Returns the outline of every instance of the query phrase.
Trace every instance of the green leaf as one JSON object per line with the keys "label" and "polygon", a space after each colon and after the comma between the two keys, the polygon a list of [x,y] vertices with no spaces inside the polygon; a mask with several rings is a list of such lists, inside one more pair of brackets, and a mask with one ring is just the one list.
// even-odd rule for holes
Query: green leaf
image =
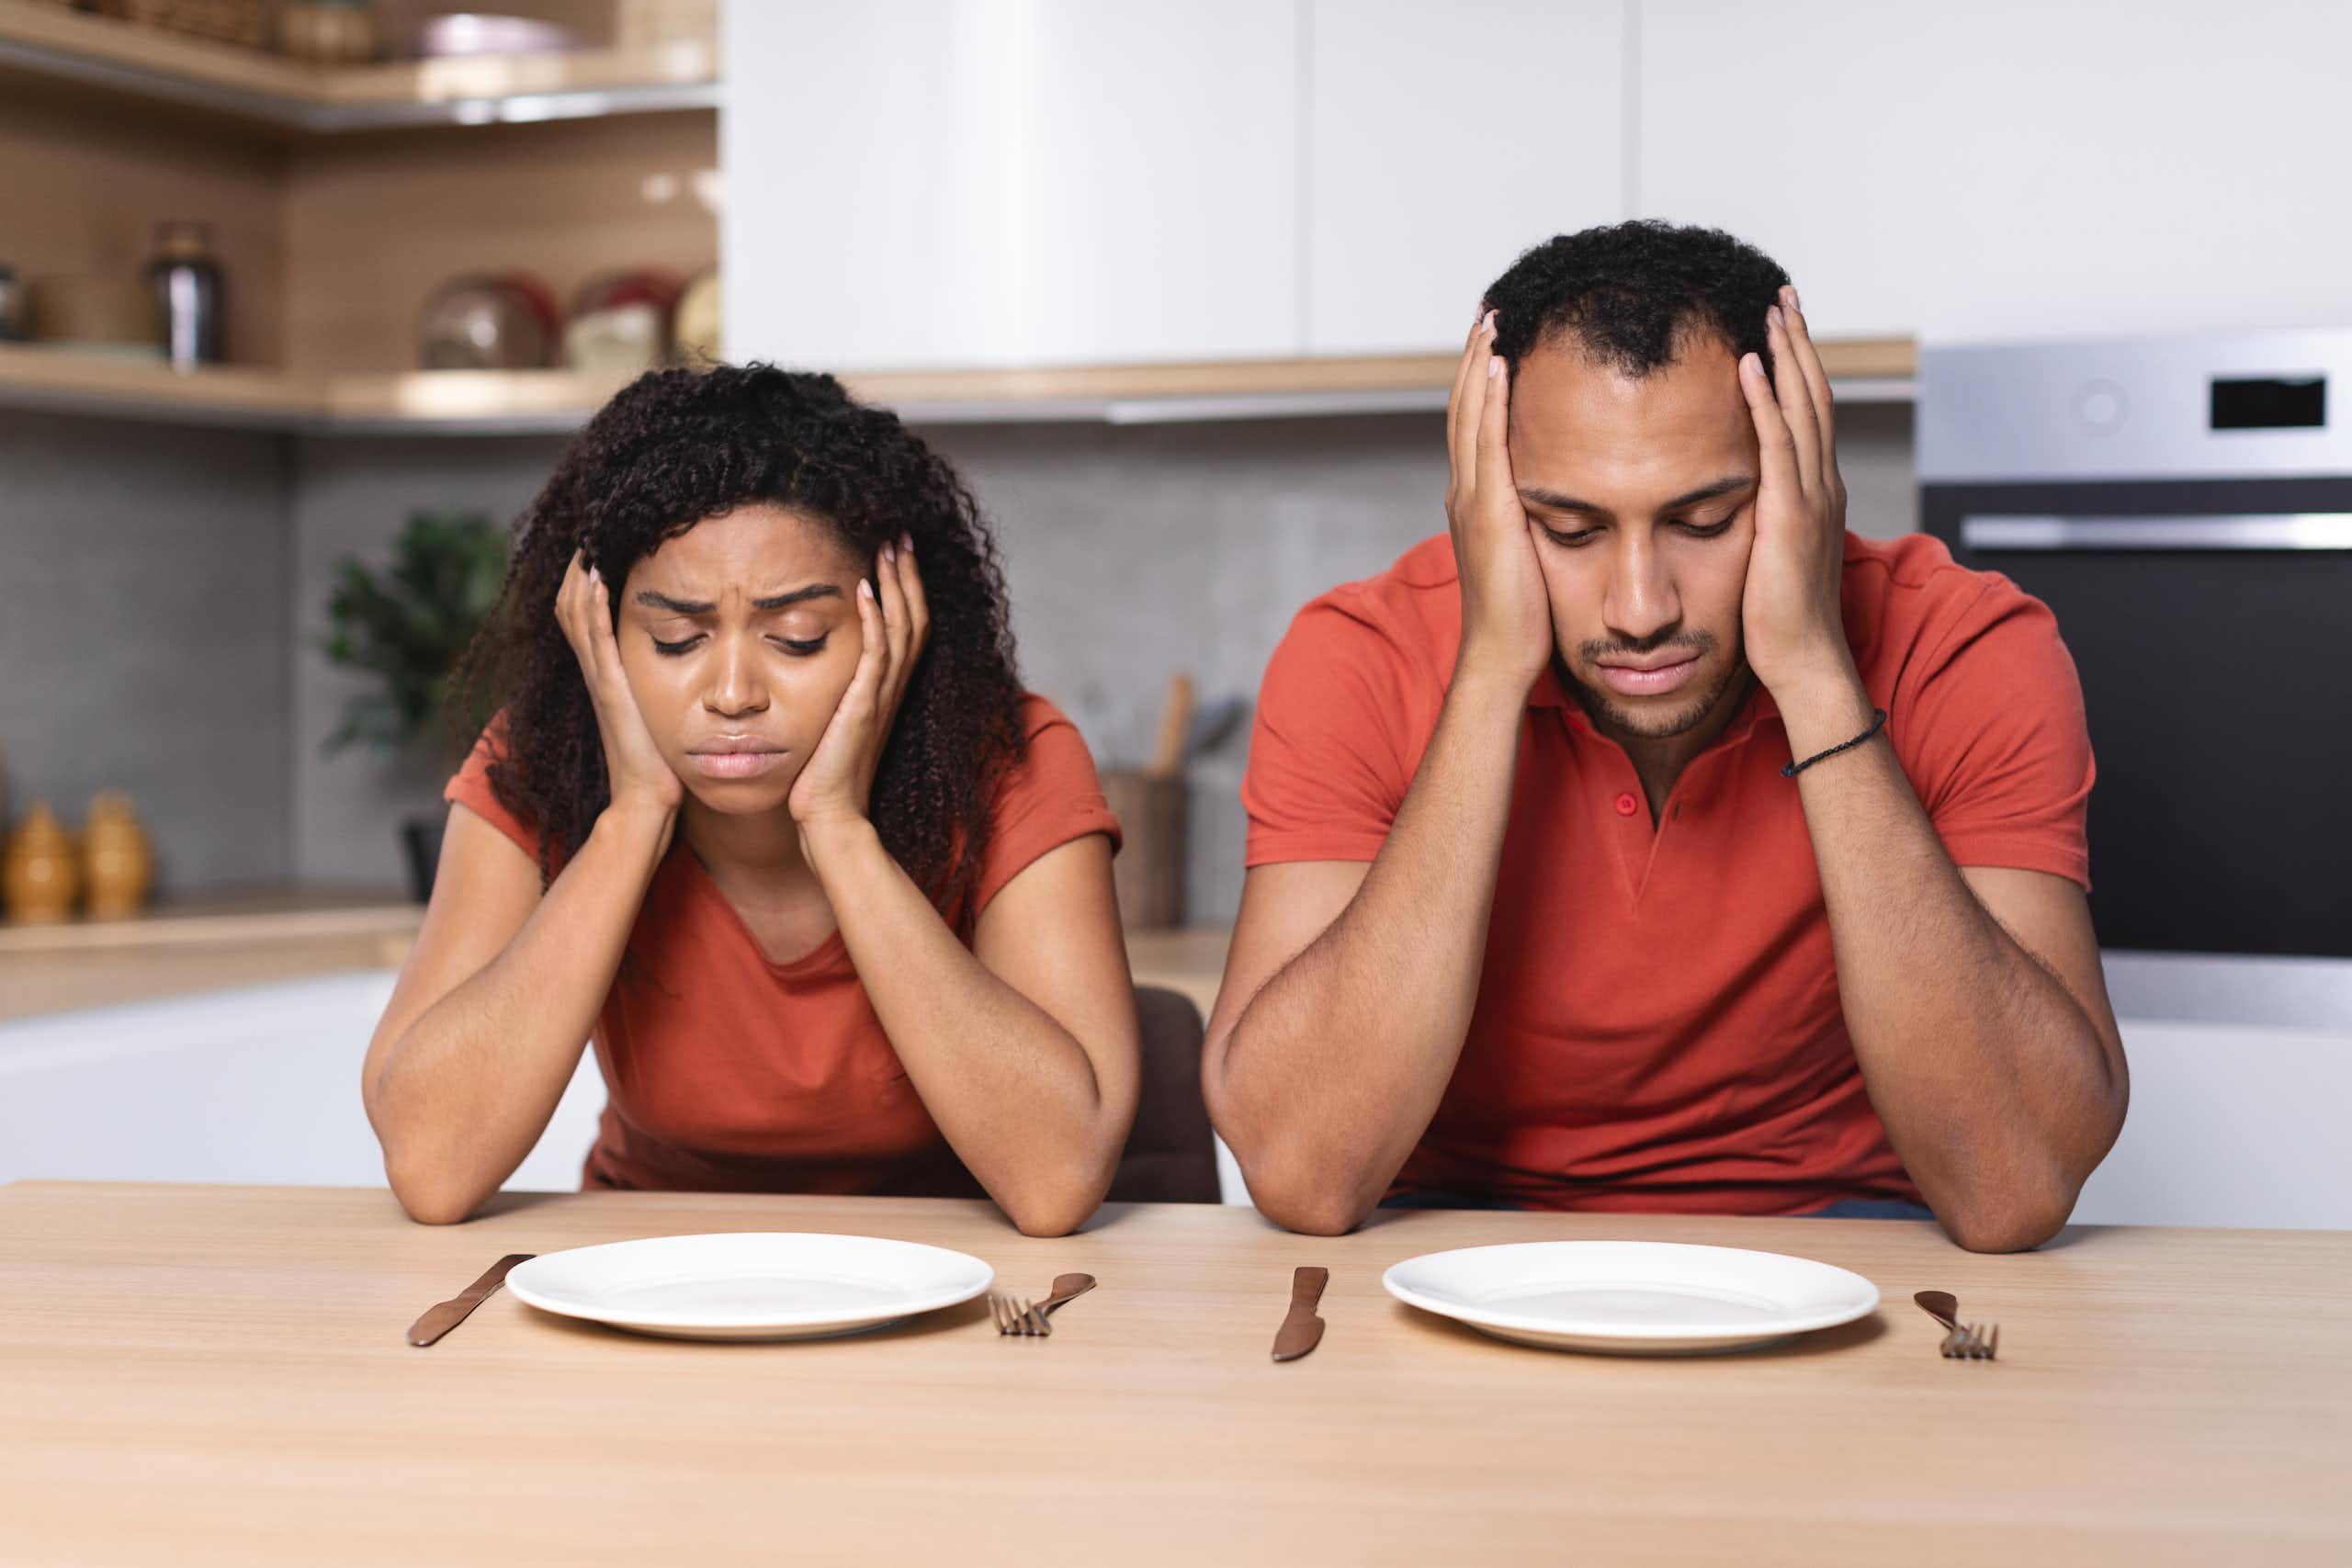
{"label": "green leaf", "polygon": [[375,677],[374,689],[354,697],[324,747],[331,753],[363,742],[379,751],[393,751],[438,729],[452,671],[498,594],[509,564],[509,544],[503,531],[481,514],[441,509],[415,513],[392,544],[390,565],[379,570],[351,558],[337,563],[326,604],[328,627],[318,645],[332,664]]}

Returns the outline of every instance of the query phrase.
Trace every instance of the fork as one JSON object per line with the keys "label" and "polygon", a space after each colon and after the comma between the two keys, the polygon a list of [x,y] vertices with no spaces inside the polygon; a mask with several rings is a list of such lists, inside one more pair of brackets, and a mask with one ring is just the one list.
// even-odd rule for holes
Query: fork
{"label": "fork", "polygon": [[1050,1324],[1029,1300],[1002,1292],[990,1292],[988,1299],[992,1318],[1000,1336],[1048,1336],[1051,1331]]}
{"label": "fork", "polygon": [[1964,1325],[1958,1320],[1956,1298],[1947,1292],[1922,1292],[1915,1293],[1915,1303],[1948,1330],[1939,1348],[1946,1359],[1993,1359],[1997,1356],[1998,1325]]}
{"label": "fork", "polygon": [[1074,1273],[1057,1276],[1053,1283],[1053,1293],[1045,1300],[1033,1304],[1028,1299],[1003,1292],[991,1292],[988,1298],[991,1314],[1000,1335],[1049,1336],[1052,1331],[1048,1314],[1066,1303],[1093,1288],[1097,1282],[1091,1275]]}
{"label": "fork", "polygon": [[1971,1325],[1948,1332],[1939,1348],[1941,1354],[1948,1359],[1993,1359],[1996,1355],[1999,1325]]}

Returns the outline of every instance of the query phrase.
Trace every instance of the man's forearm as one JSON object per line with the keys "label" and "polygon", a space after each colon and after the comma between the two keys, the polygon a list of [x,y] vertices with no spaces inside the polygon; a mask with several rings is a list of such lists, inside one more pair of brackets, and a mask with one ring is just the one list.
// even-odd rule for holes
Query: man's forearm
{"label": "man's forearm", "polygon": [[[1965,1245],[1992,1251],[2035,1245],[2055,1228],[2120,1122],[2120,1087],[2097,1027],[2065,987],[1993,918],[1953,864],[1883,737],[1804,770],[1797,780],[1827,908],[1844,1017],[1872,1102],[1897,1153],[1948,1230]],[[1804,758],[1859,735],[1871,723],[1871,701],[1858,682],[1834,682],[1782,705],[1793,754]]]}
{"label": "man's forearm", "polygon": [[1386,840],[1350,904],[1322,934],[1265,983],[1235,1022],[1223,1069],[1227,1132],[1261,1210],[1293,1228],[1335,1233],[1354,1225],[1376,1202],[1425,1129],[1453,1073],[1475,1006],[1526,705],[1525,683],[1460,673]]}

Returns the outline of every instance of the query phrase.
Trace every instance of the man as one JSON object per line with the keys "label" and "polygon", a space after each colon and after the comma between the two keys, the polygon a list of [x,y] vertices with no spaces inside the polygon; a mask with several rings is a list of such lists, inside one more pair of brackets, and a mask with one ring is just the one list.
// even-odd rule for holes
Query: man
{"label": "man", "polygon": [[2094,773],[2075,672],[2047,609],[1997,575],[1965,570],[1925,536],[1882,545],[1846,535],[1828,387],[1785,272],[1723,232],[1636,221],[1557,238],[1526,254],[1489,289],[1449,402],[1449,532],[1304,609],[1268,667],[1244,788],[1250,865],[1204,1067],[1208,1103],[1262,1211],[1289,1228],[1336,1235],[1381,1203],[1705,1213],[1927,1214],[1969,1249],[2019,1250],[2052,1237],[2122,1123],[2127,1076],[2087,912],[2085,808]]}

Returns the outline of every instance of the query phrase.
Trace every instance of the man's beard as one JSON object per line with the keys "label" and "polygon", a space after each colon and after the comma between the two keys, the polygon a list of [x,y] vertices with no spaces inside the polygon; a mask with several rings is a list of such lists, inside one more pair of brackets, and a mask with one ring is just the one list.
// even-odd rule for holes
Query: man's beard
{"label": "man's beard", "polygon": [[[1648,704],[1637,711],[1625,705],[1613,691],[1581,681],[1566,660],[1561,660],[1562,673],[1589,716],[1610,728],[1640,739],[1661,739],[1681,735],[1701,727],[1733,690],[1745,671],[1744,648],[1737,648],[1708,688],[1664,710]],[[1638,644],[1614,639],[1597,639],[1578,645],[1579,661],[1590,666],[1610,656],[1644,655],[1668,649],[1704,660],[1715,651],[1719,644],[1712,633],[1699,629]]]}

